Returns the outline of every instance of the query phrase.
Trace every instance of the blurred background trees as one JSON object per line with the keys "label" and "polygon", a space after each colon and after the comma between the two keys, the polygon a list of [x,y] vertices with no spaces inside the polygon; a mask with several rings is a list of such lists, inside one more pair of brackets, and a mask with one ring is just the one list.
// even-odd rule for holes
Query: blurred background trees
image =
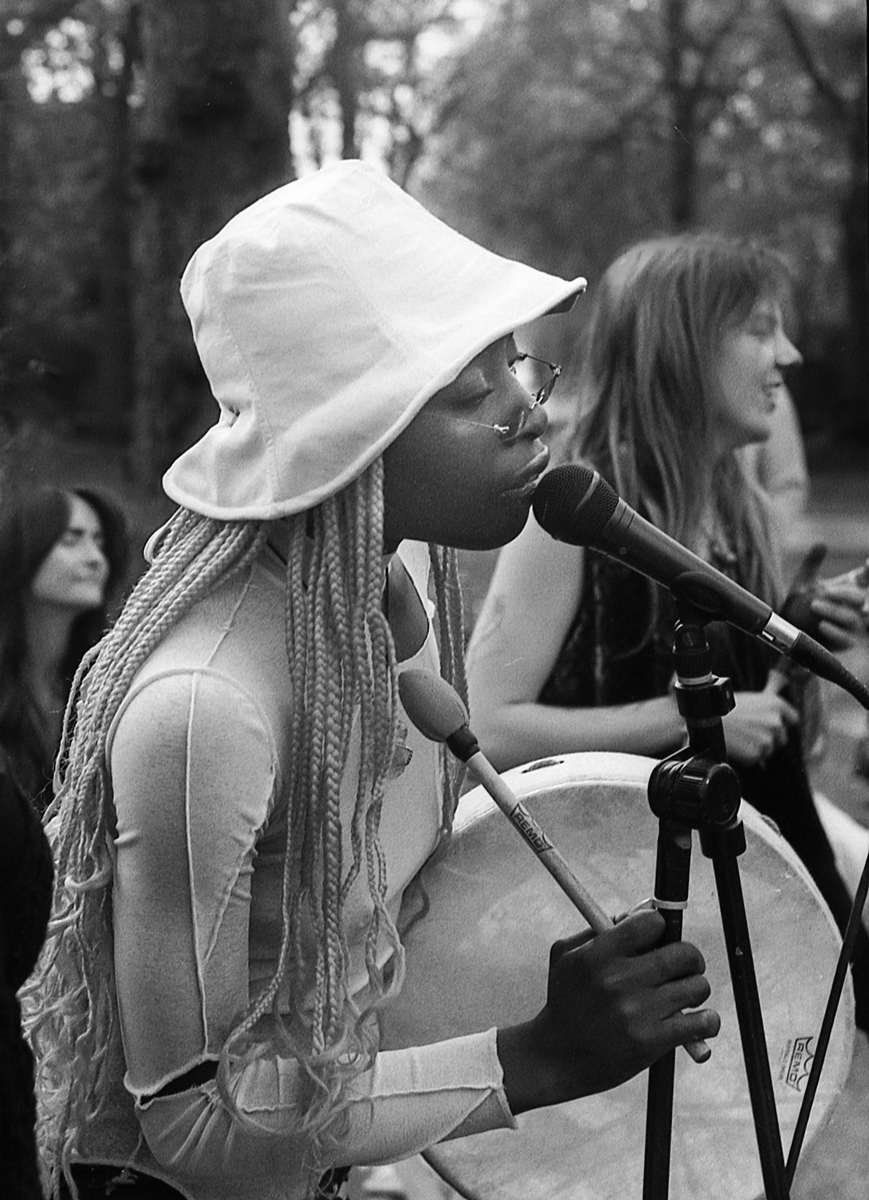
{"label": "blurred background trees", "polygon": [[807,434],[869,447],[867,388],[867,188],[866,9],[861,0],[0,0],[0,418],[7,440],[46,426],[73,440],[99,442],[126,467],[129,482],[150,489],[169,460],[213,417],[178,294],[178,280],[189,254],[236,210],[276,185],[333,158],[361,155],[378,162],[434,209],[489,246],[561,273],[595,277],[626,243],[650,234],[700,226],[762,237],[783,250],[795,268],[799,338],[808,360],[795,389]]}

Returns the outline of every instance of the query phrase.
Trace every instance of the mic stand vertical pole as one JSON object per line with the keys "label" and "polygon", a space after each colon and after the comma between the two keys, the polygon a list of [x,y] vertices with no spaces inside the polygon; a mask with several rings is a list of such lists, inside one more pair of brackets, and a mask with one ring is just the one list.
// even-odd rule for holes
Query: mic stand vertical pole
{"label": "mic stand vertical pole", "polygon": [[[671,1050],[654,1063],[649,1071],[646,1114],[643,1200],[666,1200],[669,1188],[676,1050]],[[666,924],[660,945],[681,941],[683,912],[687,903],[692,841],[692,828],[667,817],[659,817],[654,902]]]}
{"label": "mic stand vertical pole", "polygon": [[[681,937],[682,910],[687,900],[691,829],[699,828],[703,853],[712,859],[733,987],[766,1200],[788,1200],[789,1192],[743,896],[736,858],[745,850],[744,828],[738,817],[740,790],[736,774],[727,763],[722,717],[735,706],[730,680],[714,677],[701,614],[688,606],[680,606],[680,620],[675,629],[676,700],[688,730],[688,746],[657,765],[648,786],[650,806],[659,820],[658,853],[655,900],[665,919],[664,943]],[[665,1200],[668,1194],[675,1055],[667,1054],[650,1068],[646,1130],[646,1152],[643,1200]]]}

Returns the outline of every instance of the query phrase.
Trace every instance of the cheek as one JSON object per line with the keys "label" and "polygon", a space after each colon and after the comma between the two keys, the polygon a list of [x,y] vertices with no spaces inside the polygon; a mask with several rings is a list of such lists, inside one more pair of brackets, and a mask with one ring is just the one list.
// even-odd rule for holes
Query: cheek
{"label": "cheek", "polygon": [[756,358],[738,345],[723,353],[719,359],[718,376],[724,412],[738,411],[745,406],[747,392],[756,377],[758,369]]}
{"label": "cheek", "polygon": [[56,552],[52,552],[44,561],[31,581],[30,590],[33,595],[38,598],[54,599],[64,589],[68,573],[65,564],[62,559]]}
{"label": "cheek", "polygon": [[512,540],[522,531],[530,511],[530,502],[511,498],[506,490],[514,481],[513,476],[498,471],[497,464],[490,461],[478,461],[450,475],[441,498],[444,531],[453,545],[460,549],[481,550],[497,548]]}
{"label": "cheek", "polygon": [[413,427],[384,453],[387,541],[395,541],[405,537],[431,541],[466,549],[484,549],[502,545],[520,532],[528,516],[529,504],[509,499],[504,493],[515,481],[514,473],[499,444],[489,447],[481,444],[478,430],[468,436],[446,423],[435,438],[418,438]]}

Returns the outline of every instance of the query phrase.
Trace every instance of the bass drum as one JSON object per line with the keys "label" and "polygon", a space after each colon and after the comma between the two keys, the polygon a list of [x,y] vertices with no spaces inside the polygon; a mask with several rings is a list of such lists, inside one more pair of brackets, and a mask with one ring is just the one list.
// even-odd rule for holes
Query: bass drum
{"label": "bass drum", "polygon": [[[386,1048],[426,1043],[530,1018],[544,1005],[550,942],[583,928],[583,920],[487,794],[479,787],[461,799],[451,840],[421,875],[431,908],[406,934],[407,978],[401,996],[382,1016]],[[825,902],[791,847],[754,809],[744,803],[741,810],[748,846],[739,861],[785,1157],[798,1114],[841,943]],[[468,1200],[621,1200],[642,1195],[646,1100],[646,1073],[611,1091],[519,1116],[518,1131],[500,1130],[440,1144],[425,1155],[438,1174]],[[684,937],[701,947],[722,1027],[708,1062],[698,1065],[683,1051],[677,1051],[670,1196],[674,1200],[748,1200],[762,1194],[762,1179],[712,867],[695,838]],[[611,753],[581,753],[532,763],[504,775],[596,900],[611,914],[623,913],[653,892],[658,824],[646,800],[649,775],[657,759]],[[847,981],[812,1112],[806,1144],[824,1122],[847,1076],[854,1042],[853,994]]]}

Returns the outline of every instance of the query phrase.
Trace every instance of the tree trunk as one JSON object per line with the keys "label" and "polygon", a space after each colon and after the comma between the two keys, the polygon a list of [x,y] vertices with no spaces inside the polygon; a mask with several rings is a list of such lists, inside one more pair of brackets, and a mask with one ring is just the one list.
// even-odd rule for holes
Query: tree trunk
{"label": "tree trunk", "polygon": [[[8,318],[8,298],[11,293],[13,247],[14,243],[15,213],[17,205],[15,151],[16,116],[22,103],[29,103],[24,79],[20,67],[22,39],[13,35],[0,22],[0,347]],[[2,382],[2,357],[0,357],[0,382]]]}
{"label": "tree trunk", "polygon": [[850,186],[842,207],[843,255],[846,282],[851,352],[846,384],[850,418],[865,432],[869,432],[869,416],[867,412],[866,392],[869,375],[869,352],[867,348],[867,331],[869,327],[869,239],[869,188],[867,184],[867,97],[866,76],[864,67],[861,92],[852,109],[848,126],[848,138],[850,169]]}
{"label": "tree trunk", "polygon": [[119,39],[124,58],[119,71],[110,69],[105,45],[97,38],[99,62],[94,69],[98,92],[99,115],[104,150],[100,204],[101,235],[99,364],[95,398],[99,427],[112,441],[126,441],[132,433],[134,390],[133,273],[130,212],[132,200],[131,187],[131,148],[130,93],[132,85],[135,9],[132,5]]}
{"label": "tree trunk", "polygon": [[693,87],[685,77],[683,60],[685,41],[685,0],[666,0],[664,19],[666,41],[664,85],[668,100],[671,124],[670,137],[670,157],[671,180],[670,213],[672,223],[676,230],[686,229],[695,222],[697,209],[697,179],[696,98]]}
{"label": "tree trunk", "polygon": [[353,11],[348,0],[337,0],[334,5],[335,27],[335,37],[328,56],[328,71],[334,83],[339,103],[343,160],[358,158],[357,128],[360,85],[358,77],[358,60],[362,52],[362,43]]}
{"label": "tree trunk", "polygon": [[136,277],[137,393],[132,464],[138,482],[152,484],[175,454],[213,420],[210,397],[199,365],[178,290],[178,281],[191,252],[244,206],[290,177],[288,120],[291,101],[289,41],[279,0],[141,0],[140,9],[145,98],[138,132],[135,169],[140,191],[135,242]]}

